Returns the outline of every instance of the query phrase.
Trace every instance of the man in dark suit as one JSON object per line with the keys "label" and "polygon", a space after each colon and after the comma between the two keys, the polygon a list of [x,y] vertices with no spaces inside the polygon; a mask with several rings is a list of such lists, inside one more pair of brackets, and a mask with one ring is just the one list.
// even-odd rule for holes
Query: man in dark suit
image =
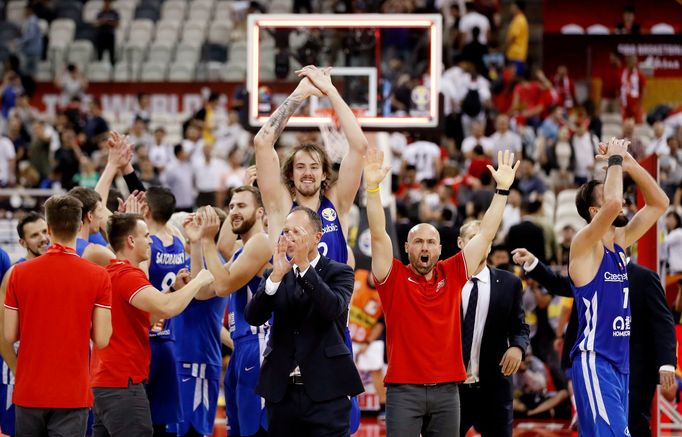
{"label": "man in dark suit", "polygon": [[[513,415],[511,376],[517,371],[529,344],[529,330],[522,305],[522,285],[520,279],[511,273],[487,266],[484,258],[462,290],[462,335],[464,362],[467,367],[467,379],[460,386],[460,402],[461,408],[460,435],[464,437],[472,426],[484,437],[511,436]],[[461,249],[481,229],[478,221],[465,224],[461,229],[457,244]],[[472,324],[469,317],[475,317]]]}
{"label": "man in dark suit", "polygon": [[[628,427],[632,437],[651,436],[650,424],[651,406],[656,386],[660,382],[664,390],[670,390],[675,384],[674,370],[677,362],[675,328],[672,313],[666,302],[665,295],[659,276],[655,272],[634,263],[628,257],[627,270],[630,287],[629,294],[632,320],[631,325],[630,352],[629,405]],[[521,248],[513,251],[513,259],[517,264],[522,265],[528,276],[543,285],[550,293],[567,297],[573,297],[569,278],[555,273],[526,249]],[[562,367],[570,367],[570,361],[568,357],[577,337],[577,314],[574,307],[564,340]]]}
{"label": "man in dark suit", "polygon": [[322,234],[322,223],[316,212],[306,207],[295,207],[287,217],[275,251],[272,272],[245,308],[245,321],[254,326],[262,325],[275,315],[268,345],[265,350],[256,392],[266,400],[270,436],[348,436],[351,404],[349,397],[361,393],[363,386],[349,350],[343,341],[350,300],[354,285],[354,273],[348,265],[335,262],[319,254],[317,247]]}

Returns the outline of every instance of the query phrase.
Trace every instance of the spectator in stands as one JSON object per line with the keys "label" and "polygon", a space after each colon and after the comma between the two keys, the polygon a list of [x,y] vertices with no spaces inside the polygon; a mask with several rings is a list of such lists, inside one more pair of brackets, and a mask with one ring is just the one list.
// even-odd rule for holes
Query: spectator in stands
{"label": "spectator in stands", "polygon": [[37,65],[43,53],[43,37],[38,18],[35,14],[32,5],[28,3],[25,9],[25,20],[23,25],[20,43],[20,53],[22,57],[23,68],[26,73],[34,77],[37,70]]}
{"label": "spectator in stands", "polygon": [[503,215],[503,219],[500,231],[498,234],[498,238],[496,242],[504,241],[511,227],[521,222],[521,212],[522,196],[518,189],[514,188],[510,190],[510,193],[508,199]]}
{"label": "spectator in stands", "polygon": [[493,147],[489,154],[490,154],[495,164],[496,159],[498,152],[507,149],[516,154],[517,159],[521,157],[522,145],[521,139],[519,135],[509,129],[509,117],[503,113],[497,116],[495,123],[496,131],[491,137]]}
{"label": "spectator in stands", "polygon": [[421,140],[417,140],[407,146],[403,155],[403,166],[411,165],[415,166],[417,172],[416,177],[417,182],[421,182],[426,179],[435,179],[439,178],[442,169],[441,152],[439,145],[431,141]]}
{"label": "spectator in stands", "polygon": [[539,80],[533,79],[533,74],[529,69],[523,73],[521,82],[516,85],[513,92],[510,114],[515,116],[519,124],[531,126],[535,129],[542,123],[542,119],[548,106],[549,100],[546,96],[547,87],[540,83],[546,80],[541,70],[537,70],[536,73]]}
{"label": "spectator in stands", "polygon": [[196,175],[195,180],[195,186],[198,192],[196,200],[196,206],[199,207],[207,205],[216,205],[217,195],[218,191],[222,190],[221,181],[222,183],[222,177],[228,169],[227,165],[224,160],[212,156],[213,149],[213,145],[209,143],[204,143],[201,152],[195,156],[192,160],[193,173]]}
{"label": "spectator in stands", "polygon": [[96,36],[95,45],[98,60],[102,60],[105,51],[109,53],[110,62],[112,66],[116,64],[115,48],[116,40],[116,36],[115,32],[119,25],[120,17],[117,11],[112,8],[112,0],[104,0],[102,10],[97,14],[96,19],[97,32]]}
{"label": "spectator in stands", "polygon": [[[557,261],[559,265],[564,266],[568,265],[570,246],[574,236],[575,236],[576,230],[572,225],[569,224],[564,226],[561,232],[560,243],[557,249]],[[564,273],[567,275],[567,272]]]}
{"label": "spectator in stands", "polygon": [[[660,157],[660,181],[663,187],[670,197],[678,189],[679,191],[679,186],[682,181],[682,150],[679,145],[679,140],[674,136],[670,136],[667,141],[667,144],[670,151],[668,155],[664,155]],[[675,195],[676,200],[675,204],[676,208],[680,203],[677,199],[677,195]]]}
{"label": "spectator in stands", "polygon": [[641,33],[641,29],[640,24],[635,21],[635,11],[634,6],[630,5],[624,6],[623,14],[623,18],[622,22],[617,23],[616,26],[615,33],[622,34],[632,34],[637,35]]}
{"label": "spectator in stands", "polygon": [[565,110],[563,106],[559,105],[556,105],[550,109],[550,115],[544,119],[538,131],[538,136],[541,136],[545,142],[545,147],[553,147],[558,139],[560,128],[566,124]]}
{"label": "spectator in stands", "polygon": [[79,172],[75,175],[74,179],[80,187],[90,188],[94,189],[95,188],[100,177],[100,175],[95,164],[91,159],[84,155],[80,159],[80,167]]}
{"label": "spectator in stands", "polygon": [[506,270],[511,271],[510,260],[511,262],[510,254],[503,245],[494,245],[491,249],[489,256],[488,254],[487,262],[490,266],[502,270]]}
{"label": "spectator in stands", "polygon": [[21,79],[18,73],[12,70],[4,72],[3,81],[0,87],[0,99],[1,107],[0,112],[6,121],[11,110],[16,105],[17,97],[23,93],[23,88],[21,84]]}
{"label": "spectator in stands", "polygon": [[4,136],[0,138],[0,187],[4,188],[14,186],[16,179],[15,173],[16,165],[16,154],[14,146],[10,139]]}
{"label": "spectator in stands", "polygon": [[13,144],[16,155],[16,160],[18,163],[28,158],[26,151],[28,145],[26,138],[22,133],[22,125],[20,119],[15,115],[10,117],[9,116],[7,127],[7,136]]}
{"label": "spectator in stands", "polygon": [[530,199],[531,200],[528,206],[529,219],[543,231],[543,234],[545,246],[545,256],[548,262],[556,262],[557,241],[554,229],[554,223],[546,216],[543,204],[543,198],[541,195],[531,194]]}
{"label": "spectator in stands", "polygon": [[635,130],[636,124],[634,118],[628,118],[623,120],[622,125],[622,137],[630,142],[628,149],[635,159],[643,159],[646,155],[646,146],[642,138],[638,135],[636,135]]}
{"label": "spectator in stands", "polygon": [[646,84],[646,80],[644,76],[640,71],[638,67],[638,58],[634,55],[626,56],[626,67],[620,72],[620,88],[621,110],[623,120],[633,117],[637,123],[642,122],[642,104],[643,96]]}
{"label": "spectator in stands", "polygon": [[473,64],[467,62],[463,62],[463,69],[465,73],[460,84],[458,92],[460,93],[457,97],[461,111],[461,119],[463,134],[468,135],[471,130],[471,125],[473,121],[479,121],[485,124],[486,119],[485,108],[490,106],[491,98],[490,82],[477,71]]}
{"label": "spectator in stands", "polygon": [[421,185],[417,180],[417,171],[415,166],[407,163],[404,167],[398,187],[395,193],[396,198],[405,205],[408,209],[421,200]]}
{"label": "spectator in stands", "polygon": [[521,165],[519,169],[519,176],[517,184],[517,188],[521,193],[523,201],[528,201],[533,193],[541,196],[546,190],[544,182],[538,175],[535,166],[535,161],[529,157],[524,157],[521,162]]}
{"label": "spectator in stands", "polygon": [[[527,417],[550,418],[559,417],[568,414],[568,408],[569,404],[565,402],[569,397],[568,392],[565,388],[557,391],[551,391],[548,389],[547,370],[544,363],[537,357],[530,353],[528,353],[518,372],[514,376],[514,388],[517,393],[513,401],[515,417]],[[560,411],[555,410],[564,404]]]}
{"label": "spectator in stands", "polygon": [[51,168],[50,157],[51,153],[50,148],[52,139],[50,134],[46,127],[46,123],[42,120],[39,119],[33,122],[33,133],[31,142],[28,147],[27,153],[29,161],[32,167],[38,172],[40,181],[47,180],[51,172]]}
{"label": "spectator in stands", "polygon": [[192,212],[195,204],[194,189],[194,170],[192,165],[189,161],[189,156],[182,145],[179,144],[174,147],[174,154],[176,159],[169,165],[161,176],[161,180],[173,193],[176,199],[176,211]]}
{"label": "spectator in stands", "polygon": [[592,178],[595,164],[594,157],[596,153],[599,142],[598,138],[591,132],[587,128],[588,120],[582,119],[576,119],[576,130],[571,140],[571,144],[573,152],[574,168],[573,167],[574,179],[574,183],[579,186],[585,183]]}
{"label": "spectator in stands", "polygon": [[74,98],[82,98],[88,87],[88,82],[84,74],[79,69],[77,65],[73,64],[68,64],[65,70],[58,75],[55,81],[55,87],[61,91],[60,105],[64,106],[68,105]]}
{"label": "spectator in stands", "polygon": [[204,142],[201,136],[201,122],[197,120],[191,120],[184,131],[184,138],[182,142],[182,146],[190,159],[194,157],[196,153],[200,152],[203,146]]}
{"label": "spectator in stands", "polygon": [[666,235],[664,239],[662,251],[668,264],[668,273],[672,275],[682,275],[682,220],[677,212],[671,211],[666,214],[665,223]]}
{"label": "spectator in stands", "polygon": [[461,55],[464,60],[470,62],[475,68],[477,73],[487,78],[488,78],[488,70],[486,67],[484,60],[489,51],[488,46],[480,42],[479,36],[482,31],[477,27],[472,28],[472,40],[463,46]]}
{"label": "spectator in stands", "polygon": [[505,245],[510,252],[517,248],[527,247],[528,248],[532,246],[531,253],[536,254],[539,259],[544,263],[546,262],[545,251],[545,240],[542,228],[535,224],[532,219],[530,210],[533,208],[532,202],[525,201],[521,203],[521,220],[518,224],[511,226],[505,240]]}
{"label": "spectator in stands", "polygon": [[228,113],[227,123],[216,126],[216,141],[214,149],[214,155],[222,159],[228,159],[228,154],[235,148],[244,148],[244,141],[241,139],[246,131],[240,123],[239,118],[239,113],[235,110],[230,110]]}
{"label": "spectator in stands", "polygon": [[152,137],[147,130],[147,126],[142,118],[135,118],[133,124],[133,125],[128,134],[128,141],[135,146],[144,145],[147,149],[153,142]]}
{"label": "spectator in stands", "polygon": [[473,154],[470,160],[468,171],[469,175],[477,179],[482,179],[484,173],[489,172],[488,165],[492,165],[492,160],[484,152],[483,146],[479,144],[474,147]]}
{"label": "spectator in stands", "polygon": [[9,112],[9,117],[17,117],[20,121],[22,134],[28,142],[30,139],[30,135],[32,132],[32,124],[34,120],[38,118],[39,114],[38,110],[30,105],[30,98],[24,90],[17,98],[15,107]]}
{"label": "spectator in stands", "polygon": [[644,154],[646,157],[652,154],[656,154],[658,156],[666,155],[670,153],[670,149],[667,145],[667,137],[665,134],[665,126],[663,121],[658,121],[654,122],[653,127],[654,137],[646,146]]}
{"label": "spectator in stands", "polygon": [[140,119],[144,121],[146,127],[148,128],[151,121],[151,98],[149,94],[142,92],[137,95],[137,107],[134,116],[134,120]]}
{"label": "spectator in stands", "polygon": [[[227,166],[224,172],[221,176],[221,180],[220,187],[228,189],[237,187],[245,184],[247,170],[243,165],[243,153],[237,146],[229,152],[227,160]],[[214,158],[221,160],[220,158]]]}
{"label": "spectator in stands", "polygon": [[474,148],[478,145],[482,146],[483,152],[490,157],[494,149],[494,144],[491,138],[485,136],[484,133],[485,126],[483,122],[476,120],[471,123],[471,135],[465,138],[464,139],[461,146],[461,151],[464,156],[469,159],[474,156]]}
{"label": "spectator in stands", "polygon": [[[460,48],[471,42],[475,39],[477,39],[479,43],[485,46],[487,44],[491,26],[488,18],[477,11],[475,2],[472,0],[467,0],[464,5],[465,13],[460,19],[458,24],[460,41]],[[474,36],[474,29],[478,27],[478,35]]]}
{"label": "spectator in stands", "polygon": [[75,175],[80,171],[80,160],[82,153],[78,144],[77,144],[75,131],[71,128],[66,128],[61,135],[61,147],[55,152],[56,170],[60,177],[61,188],[68,190],[76,186]]}
{"label": "spectator in stands", "polygon": [[102,116],[102,106],[99,98],[93,98],[90,102],[89,111],[84,128],[84,133],[86,138],[85,151],[90,154],[96,150],[99,143],[101,141],[107,137],[109,132],[109,126],[106,120]]}
{"label": "spectator in stands", "polygon": [[154,130],[153,141],[149,147],[148,153],[150,161],[157,173],[162,173],[165,168],[169,165],[174,158],[173,148],[165,139],[166,132],[164,126],[159,126]]}
{"label": "spectator in stands", "polygon": [[576,104],[575,85],[573,80],[569,77],[566,65],[559,65],[552,81],[553,87],[557,95],[557,104],[567,109],[573,108]]}
{"label": "spectator in stands", "polygon": [[511,13],[513,17],[507,31],[505,50],[506,57],[509,62],[514,65],[517,75],[521,75],[525,70],[525,65],[527,58],[529,34],[528,22],[524,13],[525,7],[525,2],[521,0],[515,0],[511,6]]}

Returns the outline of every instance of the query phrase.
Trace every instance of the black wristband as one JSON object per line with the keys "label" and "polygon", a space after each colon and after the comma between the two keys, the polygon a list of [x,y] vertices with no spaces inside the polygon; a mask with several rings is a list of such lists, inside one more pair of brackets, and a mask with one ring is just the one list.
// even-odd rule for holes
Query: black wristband
{"label": "black wristband", "polygon": [[169,288],[170,292],[175,292],[177,291],[172,284]]}
{"label": "black wristband", "polygon": [[610,167],[614,165],[618,165],[622,166],[624,158],[622,156],[618,155],[613,155],[608,158],[608,167]]}
{"label": "black wristband", "polygon": [[499,189],[499,188],[495,190],[495,193],[500,195],[507,196],[510,194],[510,190],[508,189]]}

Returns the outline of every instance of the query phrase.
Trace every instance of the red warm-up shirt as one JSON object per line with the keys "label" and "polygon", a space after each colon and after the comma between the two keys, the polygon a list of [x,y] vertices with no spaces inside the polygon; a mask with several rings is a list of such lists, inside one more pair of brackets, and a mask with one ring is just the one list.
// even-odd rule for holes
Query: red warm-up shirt
{"label": "red warm-up shirt", "polygon": [[463,363],[460,316],[461,294],[468,277],[465,261],[462,252],[436,264],[432,278],[428,281],[398,260],[394,258],[389,276],[381,283],[376,280],[376,287],[381,298],[386,324],[386,342],[388,357],[388,367],[385,383],[418,384],[429,384],[462,381],[466,379],[466,371]]}
{"label": "red warm-up shirt", "polygon": [[111,278],[112,288],[112,320],[113,332],[109,344],[106,348],[94,351],[92,366],[92,387],[127,387],[130,379],[135,384],[148,380],[151,355],[149,339],[150,314],[133,306],[131,302],[135,295],[143,289],[152,286],[148,279],[142,270],[123,260],[111,260],[106,270]]}
{"label": "red warm-up shirt", "polygon": [[18,358],[13,401],[16,405],[34,408],[83,408],[91,406],[93,398],[89,383],[90,343],[92,319],[95,307],[111,308],[111,283],[105,269],[79,257],[74,249],[54,243],[43,256],[15,265],[8,282],[5,303],[6,309],[18,311],[21,348]]}

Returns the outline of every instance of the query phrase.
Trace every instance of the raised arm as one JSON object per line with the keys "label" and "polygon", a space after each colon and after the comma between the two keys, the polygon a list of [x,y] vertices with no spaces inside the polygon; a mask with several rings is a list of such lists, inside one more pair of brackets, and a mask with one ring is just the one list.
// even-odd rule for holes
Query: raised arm
{"label": "raised arm", "polygon": [[[475,272],[479,265],[487,256],[488,250],[494,239],[501,222],[508,195],[496,192],[491,203],[482,220],[479,233],[474,236],[463,248],[463,254],[465,259],[468,272]],[[497,191],[502,190],[508,191],[514,180],[515,174],[518,168],[520,161],[514,162],[514,154],[507,150],[498,152],[498,169],[496,170],[490,165],[487,166],[496,182]]]}
{"label": "raised arm", "polygon": [[665,212],[669,205],[669,199],[657,182],[628,152],[624,155],[623,167],[623,171],[627,172],[634,181],[641,192],[645,202],[644,207],[637,212],[629,223],[620,231],[616,235],[616,242],[623,247],[629,247],[642,237],[658,220]]}
{"label": "raised arm", "polygon": [[[132,156],[132,146],[127,144],[124,137],[116,131],[112,131],[107,142],[108,152],[108,158],[104,169],[96,185],[95,190],[102,199],[102,204],[106,206],[111,186],[119,171],[130,163]],[[107,216],[113,213],[105,208]]]}
{"label": "raised arm", "polygon": [[307,66],[296,72],[301,77],[306,77],[323,93],[329,98],[335,112],[339,119],[341,129],[349,144],[348,152],[342,161],[339,169],[338,180],[334,187],[339,210],[342,215],[348,212],[354,200],[360,186],[363,164],[362,160],[368,148],[368,142],[354,114],[333,84],[331,78],[331,68],[320,69],[314,66]]}
{"label": "raised arm", "polygon": [[601,207],[596,206],[598,211],[590,223],[578,232],[572,241],[569,256],[569,272],[576,285],[582,285],[593,277],[596,253],[595,249],[599,247],[601,239],[609,230],[613,222],[622,210],[623,204],[623,178],[622,165],[617,164],[618,159],[622,160],[627,151],[627,142],[623,140],[612,139],[609,141],[605,154],[596,155],[598,159],[612,159],[612,164],[608,168],[603,190],[603,202]]}
{"label": "raised arm", "polygon": [[364,173],[367,197],[367,210],[368,222],[371,238],[371,251],[372,273],[379,282],[383,282],[390,272],[393,260],[393,250],[392,243],[386,229],[386,219],[381,198],[380,185],[386,175],[390,171],[390,166],[384,163],[384,156],[383,151],[373,148],[368,150],[365,160]]}
{"label": "raised arm", "polygon": [[234,262],[224,265],[219,258],[215,238],[220,224],[219,219],[212,207],[202,209],[199,215],[199,221],[202,232],[201,245],[205,263],[209,271],[213,274],[215,281],[212,288],[218,296],[225,296],[238,290],[245,285],[255,276],[259,274],[268,263],[272,253],[269,245],[268,238],[265,234],[258,234],[251,237],[245,245],[242,253]]}
{"label": "raised arm", "polygon": [[304,78],[293,92],[277,109],[259,131],[254,139],[258,185],[262,195],[266,210],[268,214],[276,213],[283,214],[291,208],[291,198],[290,194],[282,183],[281,178],[280,162],[274,146],[286,126],[289,119],[304,101],[312,95],[323,95],[308,79]]}

